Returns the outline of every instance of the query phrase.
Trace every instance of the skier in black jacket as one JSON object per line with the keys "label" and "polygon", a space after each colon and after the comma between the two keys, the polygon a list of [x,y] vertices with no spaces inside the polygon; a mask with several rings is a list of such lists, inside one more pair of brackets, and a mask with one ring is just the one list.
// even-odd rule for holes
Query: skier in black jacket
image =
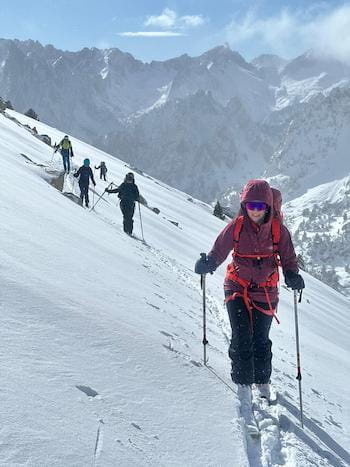
{"label": "skier in black jacket", "polygon": [[126,174],[124,181],[118,188],[114,189],[110,189],[106,188],[105,191],[109,193],[118,193],[118,197],[120,198],[120,208],[122,212],[123,216],[123,224],[124,232],[128,234],[128,235],[132,235],[133,227],[133,218],[135,207],[135,202],[139,200],[139,191],[134,179],[134,174],[131,172]]}
{"label": "skier in black jacket", "polygon": [[80,167],[76,173],[74,173],[74,177],[79,177],[79,185],[81,193],[80,194],[81,203],[83,206],[83,201],[85,197],[85,203],[86,207],[89,207],[89,198],[88,194],[90,177],[94,186],[96,186],[96,183],[94,179],[92,170],[90,166],[90,161],[87,157],[84,161],[83,166]]}
{"label": "skier in black jacket", "polygon": [[100,177],[101,181],[103,178],[105,182],[106,180],[107,168],[105,162],[102,161],[99,166],[95,166],[95,170],[100,169]]}

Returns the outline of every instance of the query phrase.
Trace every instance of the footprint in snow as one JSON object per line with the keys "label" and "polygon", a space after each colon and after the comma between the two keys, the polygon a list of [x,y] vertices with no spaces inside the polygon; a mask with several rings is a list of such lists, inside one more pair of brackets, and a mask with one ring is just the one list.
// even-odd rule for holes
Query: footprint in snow
{"label": "footprint in snow", "polygon": [[203,366],[202,363],[194,360],[190,360],[190,363],[197,367],[201,367]]}
{"label": "footprint in snow", "polygon": [[323,427],[323,426],[322,422],[312,417],[310,417],[310,420],[313,421],[313,422],[321,427]]}
{"label": "footprint in snow", "polygon": [[159,298],[163,300],[165,300],[165,298],[161,295],[157,293],[154,293],[154,295],[155,295]]}
{"label": "footprint in snow", "polygon": [[86,394],[89,397],[95,397],[99,395],[98,392],[91,388],[92,387],[87,386],[79,385],[74,386],[79,390]]}
{"label": "footprint in snow", "polygon": [[157,310],[161,310],[159,309],[161,308],[149,302],[146,302],[147,304]]}
{"label": "footprint in snow", "polygon": [[167,337],[169,337],[173,338],[175,337],[171,334],[161,330],[159,332]]}
{"label": "footprint in snow", "polygon": [[142,431],[141,427],[135,423],[133,422],[130,424],[137,429],[141,431]]}
{"label": "footprint in snow", "polygon": [[327,422],[341,429],[342,429],[342,425],[334,420],[331,414],[326,418],[326,420]]}

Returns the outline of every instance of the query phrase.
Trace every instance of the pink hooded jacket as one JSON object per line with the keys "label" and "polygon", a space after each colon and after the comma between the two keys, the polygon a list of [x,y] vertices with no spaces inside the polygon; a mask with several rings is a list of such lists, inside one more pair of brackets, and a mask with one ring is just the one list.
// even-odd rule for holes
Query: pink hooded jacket
{"label": "pink hooded jacket", "polygon": [[[272,254],[273,250],[271,223],[273,215],[273,194],[271,188],[265,180],[250,180],[245,186],[241,195],[241,213],[244,217],[243,225],[240,234],[238,248],[240,254],[254,255],[259,254],[264,255]],[[254,284],[258,284],[266,281],[276,268],[275,257],[272,255],[268,258],[262,259],[259,266],[255,258],[248,258],[236,256],[234,260],[239,277]],[[236,218],[223,229],[217,238],[212,249],[209,254],[213,259],[217,267],[224,262],[234,245],[234,231]],[[279,253],[284,274],[287,270],[298,272],[297,260],[289,231],[285,226],[281,224],[279,247]],[[249,201],[263,201],[269,206],[263,225],[253,225],[246,212],[245,205]],[[266,294],[262,288],[254,287],[249,289],[249,295],[254,301],[267,303]],[[243,288],[237,283],[225,278],[224,289],[234,292],[242,292]],[[276,307],[278,300],[278,288],[273,286],[269,291],[269,298]]]}

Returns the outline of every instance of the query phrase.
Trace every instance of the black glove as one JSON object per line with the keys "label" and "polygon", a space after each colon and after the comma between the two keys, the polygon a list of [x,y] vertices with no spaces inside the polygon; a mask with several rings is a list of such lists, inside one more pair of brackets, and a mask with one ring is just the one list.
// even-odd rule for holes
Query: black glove
{"label": "black glove", "polygon": [[210,273],[212,274],[216,269],[216,264],[214,258],[210,256],[208,256],[204,253],[201,253],[201,258],[197,260],[196,264],[195,265],[195,272],[198,274],[205,274]]}
{"label": "black glove", "polygon": [[108,193],[109,193],[109,189],[107,188],[106,187],[104,191]]}
{"label": "black glove", "polygon": [[295,272],[288,270],[285,274],[285,282],[287,286],[293,290],[301,290],[305,288],[305,284],[303,279],[301,275]]}

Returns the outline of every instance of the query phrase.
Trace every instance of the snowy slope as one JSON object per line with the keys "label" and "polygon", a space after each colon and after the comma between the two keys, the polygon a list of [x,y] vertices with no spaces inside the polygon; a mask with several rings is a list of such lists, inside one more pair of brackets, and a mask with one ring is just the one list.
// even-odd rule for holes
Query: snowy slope
{"label": "snowy slope", "polygon": [[302,196],[286,204],[284,211],[286,215],[286,220],[291,229],[297,249],[301,253],[308,270],[325,282],[350,297],[350,221],[349,217],[350,201],[350,175],[341,179],[321,185],[309,190]]}
{"label": "snowy slope", "polygon": [[[48,183],[53,175],[24,158],[21,153],[37,163],[45,164],[52,159],[52,150],[19,125],[0,114],[0,158],[2,178],[1,199],[1,328],[2,414],[0,460],[3,465],[199,466],[346,465],[350,462],[348,447],[350,415],[347,392],[343,389],[349,385],[349,303],[339,294],[306,275],[307,288],[300,309],[305,419],[305,431],[299,429],[291,291],[281,288],[280,325],[272,330],[274,357],[273,381],[280,394],[279,404],[270,410],[271,426],[265,429],[260,440],[253,442],[245,438],[234,386],[232,391],[210,371],[200,365],[202,354],[201,294],[197,277],[191,270],[199,252],[208,250],[224,223],[213,216],[208,206],[145,175],[136,175],[136,182],[150,205],[160,208],[160,215],[142,207],[144,233],[147,245],[122,233],[121,218],[114,196],[105,196],[93,212],[83,209],[65,197]],[[210,363],[220,377],[229,384],[229,365],[227,354],[228,321],[222,302],[223,265],[208,281],[208,331]],[[76,165],[88,156],[94,165],[104,159],[109,169],[109,179],[119,183],[128,169],[123,162],[73,138]],[[58,141],[64,134],[13,112],[22,123],[28,123]],[[135,233],[140,236],[140,223],[135,215]],[[98,181],[97,191],[102,192],[106,184]],[[279,420],[279,426],[274,425],[272,415]]]}

